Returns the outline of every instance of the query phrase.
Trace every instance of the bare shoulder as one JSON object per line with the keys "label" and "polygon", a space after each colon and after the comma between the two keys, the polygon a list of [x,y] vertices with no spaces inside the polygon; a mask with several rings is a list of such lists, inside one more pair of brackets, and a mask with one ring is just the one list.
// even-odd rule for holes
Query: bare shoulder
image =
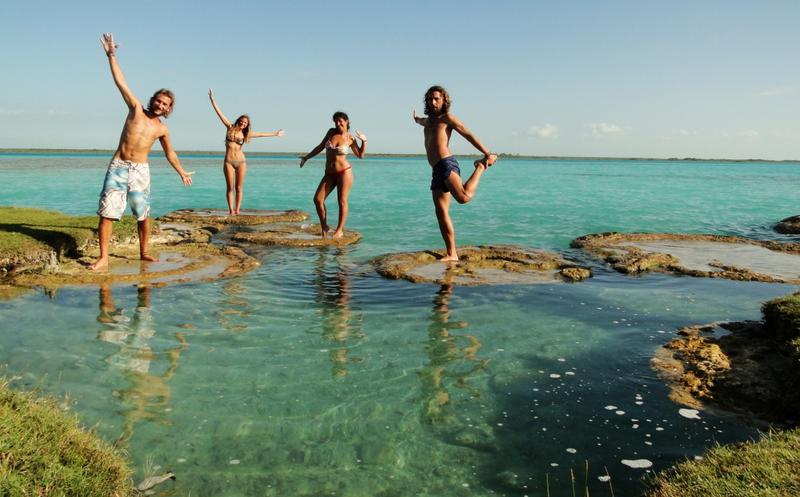
{"label": "bare shoulder", "polygon": [[451,126],[461,125],[462,124],[460,120],[454,115],[450,113],[446,113],[441,119],[441,121]]}

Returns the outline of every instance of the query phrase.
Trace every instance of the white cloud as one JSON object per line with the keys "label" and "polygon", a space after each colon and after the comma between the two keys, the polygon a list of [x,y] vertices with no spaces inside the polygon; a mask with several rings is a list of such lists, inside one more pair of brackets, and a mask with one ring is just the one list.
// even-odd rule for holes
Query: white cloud
{"label": "white cloud", "polygon": [[542,126],[530,126],[527,131],[527,135],[543,139],[556,139],[558,136],[558,127],[554,125],[548,123]]}
{"label": "white cloud", "polygon": [[592,135],[598,136],[607,135],[617,135],[622,134],[625,132],[623,128],[617,125],[608,123],[593,123],[588,125],[591,130]]}
{"label": "white cloud", "polygon": [[771,97],[787,95],[793,93],[792,88],[786,87],[777,87],[779,88],[774,88],[759,92],[757,96],[767,97]]}
{"label": "white cloud", "polygon": [[698,132],[693,130],[679,129],[677,133],[682,136],[695,136],[699,133]]}
{"label": "white cloud", "polygon": [[760,136],[760,134],[757,130],[751,129],[747,129],[749,130],[744,130],[738,133],[739,136],[747,138],[755,138]]}

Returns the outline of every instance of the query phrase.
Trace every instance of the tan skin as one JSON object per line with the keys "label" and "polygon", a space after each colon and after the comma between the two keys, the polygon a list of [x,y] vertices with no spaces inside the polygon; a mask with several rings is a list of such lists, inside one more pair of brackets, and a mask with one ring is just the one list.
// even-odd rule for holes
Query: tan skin
{"label": "tan skin", "polygon": [[325,173],[314,195],[314,204],[320,220],[321,236],[327,239],[330,229],[327,223],[327,211],[324,203],[326,198],[336,188],[339,207],[339,218],[337,226],[332,236],[333,240],[344,236],[344,228],[349,210],[348,199],[354,178],[350,164],[347,160],[347,156],[339,154],[334,150],[326,149],[325,144],[329,142],[335,147],[349,147],[358,158],[365,158],[366,138],[359,130],[355,135],[362,141],[360,145],[349,131],[349,122],[341,117],[334,120],[335,127],[330,129],[317,147],[301,158],[300,167],[302,168],[307,161],[322,151],[326,150],[326,160]]}
{"label": "tan skin", "polygon": [[[222,112],[213,97],[213,91],[209,89],[208,96],[216,113],[227,130],[225,143],[226,147],[223,169],[226,182],[226,197],[230,215],[239,215],[243,196],[243,184],[246,173],[246,160],[243,150],[243,144],[236,143],[245,141],[244,130],[251,125],[247,116],[241,116],[232,124]],[[262,137],[280,137],[284,135],[283,129],[274,132],[264,133],[251,131],[248,135],[247,139]],[[226,138],[237,140],[231,141]]]}
{"label": "tan skin", "polygon": [[[172,109],[173,101],[167,94],[158,94],[152,101],[149,109],[145,109],[126,84],[122,71],[117,62],[115,54],[117,46],[111,33],[105,33],[101,39],[103,47],[108,58],[113,79],[129,110],[113,159],[129,161],[137,163],[147,163],[150,149],[157,139],[160,143],[168,162],[178,174],[186,187],[192,185],[192,172],[185,172],[172,146],[168,128],[162,123],[160,118],[167,115]],[[100,256],[89,268],[93,270],[107,269],[109,261],[109,244],[114,220],[101,216],[98,225]],[[150,228],[149,218],[137,222],[141,261],[155,261],[156,259],[148,254],[148,247]]]}
{"label": "tan skin", "polygon": [[496,162],[497,156],[489,151],[466,127],[461,121],[451,114],[444,112],[444,98],[441,92],[433,91],[426,98],[426,103],[432,112],[428,117],[419,117],[414,109],[412,116],[415,122],[424,127],[424,140],[428,162],[433,168],[441,159],[452,156],[448,145],[453,129],[464,138],[485,156],[474,162],[475,170],[463,185],[460,176],[453,171],[447,178],[448,191],[432,190],[432,196],[437,220],[446,248],[446,254],[440,261],[447,262],[458,261],[456,246],[455,231],[449,213],[451,195],[461,204],[469,202],[476,192],[481,177],[485,170]]}

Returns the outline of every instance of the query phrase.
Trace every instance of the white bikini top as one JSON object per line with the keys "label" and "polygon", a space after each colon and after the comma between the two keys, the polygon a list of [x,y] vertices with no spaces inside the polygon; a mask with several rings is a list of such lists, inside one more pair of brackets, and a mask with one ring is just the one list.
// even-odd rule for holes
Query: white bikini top
{"label": "white bikini top", "polygon": [[347,155],[349,147],[345,145],[337,146],[333,145],[330,139],[325,144],[326,150],[336,151],[336,155]]}

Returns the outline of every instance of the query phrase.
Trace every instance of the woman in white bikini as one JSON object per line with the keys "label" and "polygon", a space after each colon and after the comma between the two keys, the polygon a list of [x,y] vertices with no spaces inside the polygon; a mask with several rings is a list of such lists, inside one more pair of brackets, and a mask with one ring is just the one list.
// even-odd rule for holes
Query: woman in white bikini
{"label": "woman in white bikini", "polygon": [[314,202],[320,221],[322,238],[327,238],[329,227],[327,223],[327,213],[324,201],[333,189],[337,189],[339,209],[339,218],[337,226],[332,236],[334,239],[343,237],[345,224],[348,212],[348,196],[354,180],[351,166],[347,159],[348,149],[352,150],[357,157],[364,159],[367,139],[360,131],[356,131],[355,136],[362,141],[360,145],[349,131],[349,118],[346,113],[339,111],[332,116],[335,127],[329,129],[319,145],[306,155],[301,158],[300,165],[301,169],[306,161],[318,154],[324,149],[326,153],[325,173],[314,195]]}
{"label": "woman in white bikini", "polygon": [[[223,166],[223,171],[227,185],[226,196],[230,215],[239,215],[243,196],[243,184],[246,172],[246,159],[242,149],[243,145],[252,138],[263,137],[281,137],[284,133],[282,129],[275,132],[267,133],[250,132],[251,121],[248,115],[240,115],[233,124],[227,119],[218,106],[214,99],[212,90],[210,88],[208,94],[213,108],[227,130],[225,140],[226,151]],[[234,201],[234,189],[235,191],[235,204]]]}

